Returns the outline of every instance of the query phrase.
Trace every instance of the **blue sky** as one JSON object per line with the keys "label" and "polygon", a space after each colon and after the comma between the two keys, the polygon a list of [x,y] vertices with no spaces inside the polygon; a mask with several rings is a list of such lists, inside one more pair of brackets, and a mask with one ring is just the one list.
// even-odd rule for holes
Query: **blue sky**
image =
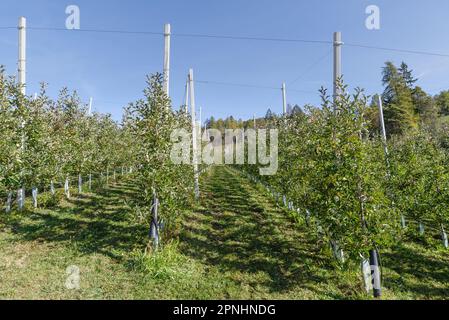
{"label": "blue sky", "polygon": [[[333,31],[341,31],[345,42],[449,54],[448,25],[449,0],[422,1],[418,0],[229,0],[224,1],[200,0],[131,0],[127,1],[99,0],[92,1],[78,0],[1,0],[0,5],[0,26],[17,26],[18,16],[26,16],[29,27],[47,27],[64,28],[66,18],[65,7],[72,4],[79,5],[81,12],[81,29],[137,30],[162,32],[164,23],[171,23],[173,33],[189,33],[322,40],[332,40]],[[49,95],[54,97],[62,86],[77,90],[86,103],[91,95],[94,99],[94,110],[112,114],[115,119],[120,119],[123,105],[142,96],[146,74],[161,71],[163,58],[163,37],[156,35],[107,34],[28,30],[28,93],[37,92],[39,81],[49,82]],[[177,37],[172,36],[171,91],[173,105],[177,107],[182,103],[187,72],[190,67],[194,68],[196,79],[201,80],[250,84],[280,88],[283,81],[287,81],[287,101],[292,104],[320,103],[317,91],[321,85],[331,88],[332,66],[331,45],[323,44],[250,41]],[[399,53],[343,46],[343,72],[345,80],[351,87],[359,86],[365,88],[369,94],[381,91],[381,68],[386,59],[397,63],[405,59],[420,79],[419,85],[432,94],[449,87],[449,58],[443,57]],[[281,90],[224,86],[198,83],[196,87],[197,106],[203,106],[203,116],[250,118],[254,114],[262,117],[269,106],[275,113],[282,110]],[[5,65],[9,74],[15,74],[17,54],[17,30],[0,30],[0,64]],[[381,12],[381,29],[374,31],[365,28],[365,8],[370,4],[379,5]],[[301,80],[289,85],[300,76]]]}

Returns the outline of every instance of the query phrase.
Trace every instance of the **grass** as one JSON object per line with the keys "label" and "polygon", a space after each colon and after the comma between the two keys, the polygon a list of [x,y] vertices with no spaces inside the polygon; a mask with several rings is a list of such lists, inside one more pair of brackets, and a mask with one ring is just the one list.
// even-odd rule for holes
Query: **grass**
{"label": "grass", "polygon": [[[261,187],[253,184],[232,169],[225,167],[215,167],[203,179],[200,205],[194,211],[183,213],[183,227],[179,238],[165,245],[163,250],[152,256],[143,254],[147,241],[148,229],[135,216],[127,202],[137,192],[127,180],[93,194],[78,195],[54,208],[0,215],[0,298],[7,299],[369,299],[363,291],[358,264],[350,264],[345,270],[336,266],[327,246],[302,222],[295,222],[284,209],[277,206]],[[390,251],[382,253],[384,269],[384,299],[447,299],[449,295],[449,253],[430,242],[412,239]],[[76,290],[67,289],[65,285],[68,275],[66,271],[69,266],[77,266],[80,271],[80,287]]]}

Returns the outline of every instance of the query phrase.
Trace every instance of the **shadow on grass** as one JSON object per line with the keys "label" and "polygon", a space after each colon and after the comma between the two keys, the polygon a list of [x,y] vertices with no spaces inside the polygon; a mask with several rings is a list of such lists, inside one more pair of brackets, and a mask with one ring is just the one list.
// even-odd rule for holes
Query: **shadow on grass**
{"label": "shadow on grass", "polygon": [[[190,217],[181,239],[187,253],[196,259],[199,259],[224,271],[238,271],[250,276],[244,282],[254,287],[262,285],[268,288],[270,292],[286,292],[294,286],[301,285],[302,288],[314,291],[316,284],[326,280],[311,270],[314,264],[327,265],[326,260],[316,249],[316,244],[310,243],[287,216],[286,212],[269,204],[259,192],[248,185],[243,184],[241,178],[231,173],[226,167],[216,167],[216,173],[204,187],[203,194],[203,201],[205,209]],[[260,273],[269,275],[262,280],[257,277]],[[345,298],[340,296],[335,298]]]}
{"label": "shadow on grass", "polygon": [[138,224],[130,220],[130,211],[123,203],[124,196],[131,196],[135,190],[128,184],[119,184],[99,191],[99,194],[83,194],[68,200],[69,206],[57,207],[51,210],[40,210],[36,212],[26,212],[11,216],[8,220],[8,224],[12,231],[18,236],[20,240],[50,242],[72,242],[78,251],[84,254],[100,253],[116,260],[123,260],[126,254],[137,246],[141,247],[145,244],[147,232],[146,226]]}
{"label": "shadow on grass", "polygon": [[[322,246],[303,225],[295,225],[284,210],[267,201],[263,194],[225,167],[216,167],[215,173],[204,187],[203,203],[204,209],[191,216],[183,236],[186,253],[224,271],[240,272],[250,276],[238,278],[246,284],[254,287],[263,285],[273,292],[283,293],[296,286],[314,292],[316,296],[334,299],[367,298],[363,293],[362,281],[359,277],[358,264],[351,265],[351,272],[335,270],[332,258],[321,251]],[[384,277],[384,286],[396,296],[407,296],[422,299],[447,299],[449,295],[449,257],[444,253],[433,254],[432,249],[412,242],[411,246],[399,246],[390,252],[383,253],[383,263],[386,267]],[[269,275],[261,280],[256,277],[260,272]]]}
{"label": "shadow on grass", "polygon": [[390,269],[396,273],[396,276],[386,271],[384,285],[393,290],[397,287],[410,292],[417,296],[434,299],[448,299],[449,295],[449,259],[447,255],[437,254],[431,256],[428,249],[425,254],[416,248],[416,244],[406,246],[402,245],[398,246],[391,252],[383,254],[384,264]]}

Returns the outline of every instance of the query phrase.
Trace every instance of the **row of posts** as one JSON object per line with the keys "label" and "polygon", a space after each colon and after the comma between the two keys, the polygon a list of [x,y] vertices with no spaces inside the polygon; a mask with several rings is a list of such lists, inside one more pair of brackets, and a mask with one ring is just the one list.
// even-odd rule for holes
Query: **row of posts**
{"label": "row of posts", "polygon": [[[22,95],[26,95],[26,67],[27,39],[27,35],[26,30],[27,26],[27,22],[25,17],[20,17],[18,24],[18,81]],[[22,210],[24,206],[25,198],[25,188],[22,186],[17,193],[17,201],[19,209]],[[37,198],[38,190],[35,186],[32,190],[33,203],[34,207],[37,207]],[[9,192],[7,198],[6,211],[9,212],[11,208],[12,198],[12,192]],[[21,144],[21,152],[23,153],[25,149],[25,137],[22,133]],[[92,98],[90,98],[88,112],[90,116],[92,109]],[[68,178],[65,183],[65,191],[68,196],[70,196],[68,188]],[[50,189],[53,195],[54,193],[54,186],[52,181]],[[22,130],[26,124],[24,120],[21,122]],[[91,175],[89,175],[89,187],[91,183]],[[21,174],[23,177],[23,169]],[[81,179],[81,176],[78,178]]]}
{"label": "row of posts", "polygon": [[[16,200],[18,210],[20,211],[24,209],[26,196],[24,186],[17,191],[17,195]],[[7,213],[11,212],[13,201],[13,192],[11,191],[7,193],[7,198],[5,206],[5,212]],[[38,207],[38,188],[34,186],[31,190],[32,199],[33,207],[36,208]],[[69,200],[70,196],[70,182],[68,176],[64,181],[63,188],[64,186],[64,194]],[[83,180],[81,173],[78,177],[78,194],[82,194]],[[55,185],[52,179],[50,182],[50,192],[53,197],[56,193]],[[92,174],[88,174],[88,191],[92,190]],[[131,173],[133,168],[125,169],[123,166],[121,169],[122,176],[127,172]],[[106,184],[109,184],[109,170],[107,170],[106,177]],[[116,170],[114,170],[113,175],[113,180],[116,181]],[[100,175],[103,177],[103,174]]]}
{"label": "row of posts", "polygon": [[[19,34],[19,46],[18,69],[18,80],[23,95],[26,95],[26,17],[20,17],[18,26]],[[171,44],[171,24],[164,24],[164,52],[163,75],[163,88],[168,97],[170,95],[170,66]],[[337,81],[341,76],[341,45],[342,45],[340,32],[334,32],[334,96],[337,96]],[[192,114],[193,136],[196,136],[196,131],[195,106],[195,102],[193,78],[193,70],[190,68],[186,90],[186,100],[185,107],[188,112],[188,100],[190,96],[190,103]],[[194,161],[194,185],[195,197],[199,198],[198,167],[198,161]],[[282,85],[282,92],[283,114],[287,114],[287,107],[286,86],[285,81]],[[196,143],[196,139],[193,138],[194,159],[196,154],[195,150],[197,149]],[[90,98],[89,105],[89,115],[92,111],[92,98]],[[22,139],[22,149],[24,149],[24,139]]]}
{"label": "row of posts", "polygon": [[[375,298],[381,297],[381,275],[380,270],[379,255],[376,249],[372,249],[369,253],[369,258],[361,257],[361,269],[365,286],[367,293],[372,292]],[[301,214],[301,208],[295,208],[293,201],[288,200],[286,196],[274,191],[271,187],[264,185],[267,191],[271,193],[277,203],[281,202],[283,206],[296,213]],[[331,239],[329,244],[335,258],[340,263],[345,263],[345,256],[343,250],[339,245],[338,241]],[[305,219],[307,226],[311,226],[311,215],[309,211],[305,209]],[[325,232],[318,221],[316,224],[318,234],[322,234]],[[260,181],[251,175],[248,175],[249,179],[255,183],[260,183]]]}
{"label": "row of posts", "polygon": [[[195,198],[199,199],[199,177],[197,153],[197,127],[195,111],[195,100],[194,89],[193,70],[190,68],[186,89],[186,100],[185,107],[188,112],[188,100],[190,96],[190,102],[192,122],[192,130],[194,183],[194,188]],[[22,94],[26,96],[26,19],[22,16],[19,20],[19,48],[18,71],[18,80],[21,87]],[[339,83],[342,74],[341,57],[341,48],[343,44],[341,34],[341,32],[335,32],[333,39],[334,56],[333,67],[333,92],[334,102],[340,92]],[[171,27],[169,23],[164,26],[164,54],[163,77],[163,88],[168,97],[170,93],[170,55]],[[388,158],[388,150],[386,144],[386,136],[381,99],[379,98],[379,109],[380,113],[382,134],[385,144],[385,153]],[[282,85],[282,92],[283,112],[284,116],[287,112],[286,85],[284,81]],[[377,250],[370,250],[370,264],[377,263],[378,255]],[[157,213],[158,203],[156,195],[153,205],[153,220],[157,221]],[[18,204],[23,206],[24,198],[24,188],[21,188],[18,193]],[[37,204],[37,189],[33,187],[33,198]],[[67,196],[69,196],[68,180],[65,181],[65,191]],[[8,197],[8,203],[10,203],[13,195],[9,192]],[[155,238],[155,233],[153,223],[152,226],[152,237]],[[91,112],[92,98],[89,104],[89,115]],[[82,179],[79,176],[79,187],[82,183]],[[24,149],[24,139],[22,139],[22,149]],[[447,244],[447,234],[445,238]],[[380,295],[380,291],[376,294]],[[445,233],[443,228],[443,235]],[[334,244],[334,247],[338,245]]]}

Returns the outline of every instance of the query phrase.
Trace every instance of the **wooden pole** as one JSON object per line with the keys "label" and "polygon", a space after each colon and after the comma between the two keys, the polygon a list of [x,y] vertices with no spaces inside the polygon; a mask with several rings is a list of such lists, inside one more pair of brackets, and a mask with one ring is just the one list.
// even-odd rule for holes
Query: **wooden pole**
{"label": "wooden pole", "polygon": [[202,133],[202,108],[200,105],[199,110],[199,130],[201,136]]}
{"label": "wooden pole", "polygon": [[186,114],[188,113],[189,99],[189,77],[188,77],[186,82],[186,86],[185,89],[186,87],[185,98],[185,102],[184,107],[185,105],[185,110]]}
{"label": "wooden pole", "polygon": [[339,93],[338,82],[341,78],[342,73],[341,58],[341,49],[342,45],[343,45],[341,32],[335,32],[334,35],[333,39],[334,53],[333,76],[333,91],[334,103]]}
{"label": "wooden pole", "polygon": [[88,111],[88,115],[91,116],[92,114],[92,109],[93,99],[94,98],[90,97]]}
{"label": "wooden pole", "polygon": [[18,31],[19,29],[19,45],[18,68],[18,80],[20,86],[21,84],[21,91],[24,96],[26,93],[26,37],[26,18],[24,17],[20,17],[19,20]]}
{"label": "wooden pole", "polygon": [[169,96],[170,73],[170,50],[171,32],[171,28],[170,24],[165,24],[164,29],[164,40],[165,44],[164,51],[164,61],[163,78],[164,76],[163,83],[163,88],[165,93]]}
{"label": "wooden pole", "polygon": [[282,85],[282,91],[283,107],[283,115],[285,116],[287,113],[287,107],[286,90],[286,86],[285,81]]}
{"label": "wooden pole", "polygon": [[377,102],[379,110],[379,118],[381,130],[382,139],[384,144],[384,149],[386,157],[388,157],[387,138],[385,124],[384,120],[383,107],[382,99],[380,95],[378,95],[378,99]]}
{"label": "wooden pole", "polygon": [[192,123],[192,146],[193,156],[194,178],[194,187],[195,199],[199,200],[199,181],[198,162],[197,139],[197,127],[195,111],[195,103],[194,86],[193,73],[193,69],[189,69],[189,78],[190,100],[191,111]]}
{"label": "wooden pole", "polygon": [[[21,93],[25,96],[26,94],[26,17],[19,17],[18,28],[19,32],[18,45],[19,50],[18,53],[18,82],[20,86]],[[23,210],[24,206],[25,198],[25,187],[26,186],[22,185],[17,194],[17,201],[19,210]],[[21,151],[23,155],[25,148],[25,136],[22,132],[21,145]],[[22,118],[21,127],[23,131],[25,123]],[[22,169],[21,173],[22,179],[24,174]]]}

